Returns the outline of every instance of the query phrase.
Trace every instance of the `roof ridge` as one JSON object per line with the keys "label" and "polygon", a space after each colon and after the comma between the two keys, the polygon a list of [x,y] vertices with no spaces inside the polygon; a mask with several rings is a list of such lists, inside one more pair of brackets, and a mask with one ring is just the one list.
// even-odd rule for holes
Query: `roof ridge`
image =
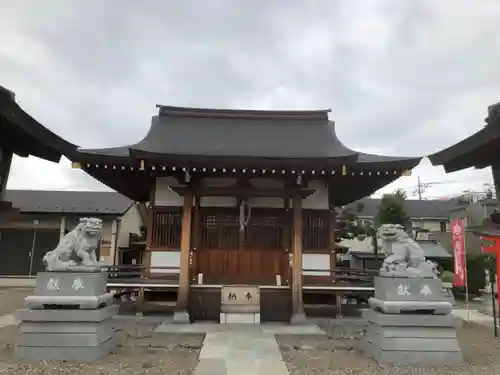
{"label": "roof ridge", "polygon": [[159,116],[166,116],[192,117],[215,118],[236,118],[259,119],[287,119],[312,120],[310,119],[324,120],[328,120],[328,115],[331,111],[331,109],[314,110],[265,110],[243,109],[212,109],[206,108],[184,107],[160,105],[158,103],[156,106],[159,110]]}

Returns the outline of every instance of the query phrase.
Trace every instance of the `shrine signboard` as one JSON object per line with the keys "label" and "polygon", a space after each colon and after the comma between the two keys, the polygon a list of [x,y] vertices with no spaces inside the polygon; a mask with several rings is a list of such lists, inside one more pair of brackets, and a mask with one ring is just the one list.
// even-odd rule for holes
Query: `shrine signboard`
{"label": "shrine signboard", "polygon": [[260,305],[259,288],[254,286],[222,286],[221,305]]}

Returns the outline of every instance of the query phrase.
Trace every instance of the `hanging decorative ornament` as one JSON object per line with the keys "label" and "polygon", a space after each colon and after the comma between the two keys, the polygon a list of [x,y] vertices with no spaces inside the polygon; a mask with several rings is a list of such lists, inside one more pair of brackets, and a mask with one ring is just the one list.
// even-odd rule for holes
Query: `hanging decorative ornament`
{"label": "hanging decorative ornament", "polygon": [[[251,216],[251,207],[247,201],[246,203],[243,199],[240,204],[240,213],[239,217],[240,231],[243,232],[248,224]],[[245,204],[247,205],[248,209],[246,217],[245,216]]]}

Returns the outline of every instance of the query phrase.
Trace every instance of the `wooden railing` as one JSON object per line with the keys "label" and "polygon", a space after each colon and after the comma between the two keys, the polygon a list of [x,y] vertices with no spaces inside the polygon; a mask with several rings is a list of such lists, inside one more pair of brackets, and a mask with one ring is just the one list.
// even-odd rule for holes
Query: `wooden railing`
{"label": "wooden railing", "polygon": [[[115,266],[102,266],[101,270],[108,272],[108,282],[115,281],[155,281],[159,280],[173,282],[178,282],[179,277],[180,267],[145,266],[143,265],[119,265]],[[168,273],[169,272],[161,273],[151,272],[152,270],[167,271],[175,271]]]}
{"label": "wooden railing", "polygon": [[[303,269],[303,272],[315,273],[319,274],[328,272],[330,275],[334,275],[333,283],[330,276],[316,276],[310,277],[307,275],[303,275],[303,286],[312,285],[337,285],[341,284],[350,285],[368,285],[372,286],[374,282],[374,277],[379,275],[379,270],[367,269],[343,268],[323,268],[321,269]],[[312,279],[312,282],[308,281]]]}
{"label": "wooden railing", "polygon": [[[178,275],[179,267],[144,266],[142,265],[119,265],[117,266],[103,266],[102,270],[108,272],[108,283],[123,283],[142,284],[146,285],[151,284],[178,285]],[[332,283],[329,279],[325,278],[325,282],[321,283],[316,282],[321,276],[316,277],[314,283],[307,283],[307,276],[303,276],[303,286],[306,287],[328,287],[343,286],[349,289],[349,287],[373,287],[373,278],[379,274],[379,270],[344,268],[333,268],[331,269],[304,269],[303,272],[329,272],[335,274],[335,281]],[[176,273],[159,273],[151,272],[151,270],[168,271],[176,271]]]}

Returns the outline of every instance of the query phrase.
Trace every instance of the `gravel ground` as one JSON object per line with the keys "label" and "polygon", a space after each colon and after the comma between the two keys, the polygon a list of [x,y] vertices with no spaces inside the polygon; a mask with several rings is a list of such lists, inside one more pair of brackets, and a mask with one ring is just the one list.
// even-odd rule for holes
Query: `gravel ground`
{"label": "gravel ground", "polygon": [[462,374],[487,375],[500,374],[500,340],[493,337],[492,329],[475,323],[465,323],[459,331],[459,341],[467,364],[460,367],[450,368],[380,366],[355,350],[356,342],[360,336],[362,327],[354,324],[347,324],[341,327],[334,324],[332,320],[319,319],[317,324],[329,334],[326,338],[289,336],[279,336],[277,340],[291,375],[364,374],[376,375],[395,374]]}
{"label": "gravel ground", "polygon": [[0,373],[8,375],[51,374],[75,374],[98,375],[113,374],[117,375],[134,374],[149,374],[153,375],[166,374],[188,375],[192,373],[198,362],[199,353],[204,337],[197,335],[177,335],[152,333],[159,323],[158,319],[129,317],[116,319],[117,331],[120,344],[115,353],[103,360],[89,363],[77,363],[53,361],[25,361],[17,362],[13,356],[14,345],[17,335],[17,326],[11,326],[0,329]]}
{"label": "gravel ground", "polygon": [[0,315],[11,314],[17,309],[24,308],[24,298],[29,295],[33,293],[33,288],[24,288],[0,287]]}

